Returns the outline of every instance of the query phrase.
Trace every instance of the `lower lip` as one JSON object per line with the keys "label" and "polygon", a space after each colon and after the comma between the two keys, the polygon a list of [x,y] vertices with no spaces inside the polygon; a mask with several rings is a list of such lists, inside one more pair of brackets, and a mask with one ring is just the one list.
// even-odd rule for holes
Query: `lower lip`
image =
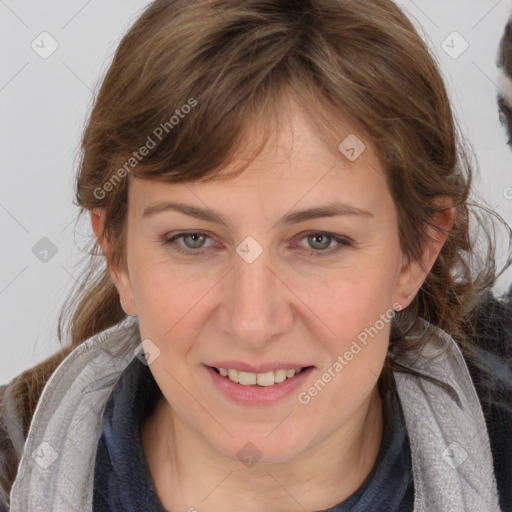
{"label": "lower lip", "polygon": [[227,377],[223,377],[210,367],[205,365],[206,370],[210,375],[215,386],[226,396],[237,403],[255,405],[265,405],[274,403],[294,393],[305,381],[314,369],[314,367],[308,367],[300,373],[291,378],[287,378],[285,381],[269,386],[260,386],[256,385],[250,386],[241,385],[232,381]]}

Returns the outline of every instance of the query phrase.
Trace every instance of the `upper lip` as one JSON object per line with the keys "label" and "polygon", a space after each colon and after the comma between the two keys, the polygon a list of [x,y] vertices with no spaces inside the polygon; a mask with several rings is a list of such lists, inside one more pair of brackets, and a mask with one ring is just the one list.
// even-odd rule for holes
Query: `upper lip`
{"label": "upper lip", "polygon": [[231,369],[252,373],[263,373],[280,369],[300,369],[313,365],[309,365],[301,363],[291,363],[277,362],[265,363],[257,365],[248,364],[243,362],[230,360],[231,361],[220,361],[207,364],[207,366],[218,368]]}

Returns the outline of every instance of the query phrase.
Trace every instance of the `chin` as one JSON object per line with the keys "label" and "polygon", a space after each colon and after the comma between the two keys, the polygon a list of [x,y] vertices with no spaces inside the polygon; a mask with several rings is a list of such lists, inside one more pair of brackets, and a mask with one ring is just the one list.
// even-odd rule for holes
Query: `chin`
{"label": "chin", "polygon": [[255,435],[238,435],[233,438],[226,439],[226,442],[219,445],[211,445],[218,453],[227,458],[237,462],[243,462],[248,468],[256,463],[265,464],[272,464],[285,463],[293,459],[302,453],[306,448],[304,437],[296,437],[285,432],[278,436],[276,431],[272,432],[276,425],[263,428],[263,432],[256,433],[256,429],[251,429]]}

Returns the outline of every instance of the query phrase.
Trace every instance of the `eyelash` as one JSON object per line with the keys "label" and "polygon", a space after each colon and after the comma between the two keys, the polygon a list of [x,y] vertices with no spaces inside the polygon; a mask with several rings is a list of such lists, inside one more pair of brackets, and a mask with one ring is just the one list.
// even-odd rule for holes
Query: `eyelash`
{"label": "eyelash", "polygon": [[[331,255],[339,251],[345,247],[351,246],[352,242],[348,239],[328,232],[315,231],[311,231],[305,233],[300,240],[316,235],[327,235],[333,242],[333,240],[339,244],[337,247],[321,250],[310,249],[314,257],[321,257]],[[206,232],[198,231],[189,231],[185,232],[180,232],[170,237],[166,236],[161,241],[161,245],[166,246],[174,245],[173,249],[183,254],[190,256],[199,256],[205,253],[208,249],[199,249],[195,250],[191,249],[184,249],[175,244],[176,240],[191,235],[203,235],[208,238],[211,239]]]}

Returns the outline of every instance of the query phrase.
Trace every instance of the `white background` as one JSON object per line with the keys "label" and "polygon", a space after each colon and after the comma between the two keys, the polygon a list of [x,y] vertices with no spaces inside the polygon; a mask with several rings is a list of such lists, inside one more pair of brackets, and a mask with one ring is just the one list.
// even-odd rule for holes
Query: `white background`
{"label": "white background", "polygon": [[[144,0],[0,0],[0,229],[1,236],[0,267],[0,319],[2,323],[2,356],[0,360],[0,384],[58,350],[57,317],[63,300],[80,275],[78,263],[86,240],[92,233],[86,218],[76,224],[78,208],[73,205],[73,181],[78,162],[80,138],[98,81],[105,71],[121,37],[148,1]],[[512,201],[504,198],[504,189],[512,185],[512,151],[506,146],[507,137],[499,122],[496,100],[499,72],[495,64],[498,44],[512,7],[510,0],[401,0],[400,4],[411,17],[431,47],[440,65],[461,124],[473,148],[480,173],[475,182],[477,193],[512,225]],[[58,42],[58,49],[44,60],[32,49],[31,44],[45,30]],[[470,46],[458,59],[451,58],[442,48],[442,44],[456,30]],[[56,247],[57,253],[44,264],[31,250],[42,237],[47,237]],[[501,293],[512,279],[511,273],[506,272],[496,290]],[[461,44],[455,39],[455,50]]]}

